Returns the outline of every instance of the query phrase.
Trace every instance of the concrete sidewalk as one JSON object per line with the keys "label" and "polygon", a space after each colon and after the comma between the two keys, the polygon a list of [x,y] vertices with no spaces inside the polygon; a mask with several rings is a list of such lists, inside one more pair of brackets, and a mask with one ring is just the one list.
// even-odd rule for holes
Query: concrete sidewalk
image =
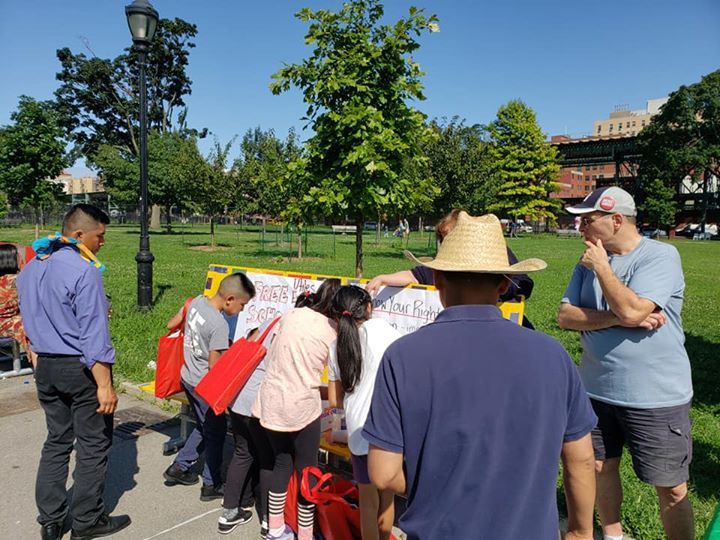
{"label": "concrete sidewalk", "polygon": [[[221,512],[220,501],[204,502],[199,501],[200,485],[166,487],[161,474],[173,459],[162,455],[162,443],[178,430],[177,423],[170,420],[172,415],[134,397],[123,393],[116,418],[116,432],[109,463],[105,497],[107,508],[112,514],[129,514],[132,519],[131,527],[111,537],[119,539],[178,539],[221,538],[217,531],[217,520]],[[34,482],[41,449],[46,435],[44,415],[36,398],[34,381],[31,376],[0,381],[0,507],[0,538],[6,540],[27,540],[39,538],[39,526],[36,521],[37,513],[34,500]],[[238,540],[259,539],[259,522],[256,515],[251,522],[238,528],[226,537]],[[69,531],[63,538],[70,538]]]}
{"label": "concrete sidewalk", "polygon": [[[119,407],[115,417],[115,438],[109,462],[105,496],[107,510],[113,514],[129,514],[132,519],[132,525],[111,538],[139,540],[164,539],[183,540],[213,538],[226,538],[234,540],[257,540],[259,536],[259,522],[256,514],[251,522],[237,528],[231,535],[222,536],[217,533],[217,520],[221,512],[220,501],[206,502],[199,501],[200,486],[165,486],[162,474],[173,458],[162,455],[162,444],[180,431],[174,414],[136,396],[121,393]],[[37,401],[34,379],[30,376],[0,380],[0,508],[0,540],[33,540],[39,538],[39,526],[36,521],[37,512],[34,500],[34,482],[41,449],[46,435],[44,414]],[[396,537],[404,540],[404,535],[396,529]],[[71,478],[67,488],[73,488]],[[596,538],[602,539],[602,535],[596,532]],[[64,538],[71,537],[68,531]]]}

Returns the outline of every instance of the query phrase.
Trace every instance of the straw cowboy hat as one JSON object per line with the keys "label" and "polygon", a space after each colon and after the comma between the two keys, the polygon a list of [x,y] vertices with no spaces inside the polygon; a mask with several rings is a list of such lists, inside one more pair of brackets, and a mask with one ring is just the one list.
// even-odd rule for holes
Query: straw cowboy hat
{"label": "straw cowboy hat", "polygon": [[464,211],[459,213],[456,226],[446,236],[440,245],[436,258],[417,258],[408,251],[403,252],[406,257],[417,264],[441,271],[501,274],[522,274],[544,269],[547,265],[544,261],[535,258],[522,261],[512,265],[509,264],[507,249],[500,222],[496,216],[491,214],[475,217],[470,216]]}

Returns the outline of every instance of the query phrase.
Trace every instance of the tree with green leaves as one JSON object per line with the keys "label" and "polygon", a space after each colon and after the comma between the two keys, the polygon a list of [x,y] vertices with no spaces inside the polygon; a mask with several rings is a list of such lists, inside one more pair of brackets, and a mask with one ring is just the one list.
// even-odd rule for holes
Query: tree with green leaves
{"label": "tree with green leaves", "polygon": [[69,157],[66,151],[67,142],[64,138],[64,133],[58,122],[58,115],[52,103],[40,101],[21,95],[17,110],[11,114],[12,124],[0,128],[0,187],[6,194],[10,204],[14,206],[23,205],[33,207],[35,214],[35,234],[37,239],[44,210],[62,195],[62,186],[49,180],[56,178],[69,163]]}
{"label": "tree with green leaves", "polygon": [[486,127],[477,124],[470,126],[466,125],[464,120],[454,116],[449,122],[445,118],[441,121],[433,120],[429,125],[436,134],[436,138],[424,144],[424,151],[429,160],[429,171],[440,193],[433,202],[433,214],[438,217],[446,214],[454,208],[462,208],[474,215],[484,214],[494,199],[497,189],[496,178],[492,173],[492,162],[490,158],[490,146],[486,139]]}
{"label": "tree with green leaves", "polygon": [[7,216],[8,210],[8,200],[7,196],[4,192],[0,192],[0,218],[4,218]]}
{"label": "tree with green leaves", "polygon": [[[164,132],[150,131],[148,139],[148,184],[150,204],[161,206],[165,209],[167,231],[171,232],[171,223],[172,207],[187,207],[201,195],[198,185],[205,172],[205,162],[194,137],[175,132]],[[101,168],[106,188],[116,201],[126,203],[136,203],[139,172],[139,159],[124,149],[108,145],[101,145],[96,155],[96,164]]]}
{"label": "tree with green leaves", "polygon": [[701,223],[704,231],[708,201],[708,186],[711,176],[720,177],[720,69],[703,77],[700,82],[687,86],[682,86],[671,94],[667,102],[646,128],[640,132],[639,141],[643,157],[640,170],[643,204],[652,220],[661,225],[671,225],[674,221],[675,199],[682,181],[687,178],[703,198]]}
{"label": "tree with green leaves", "polygon": [[237,208],[244,213],[255,213],[276,217],[280,216],[285,205],[284,185],[283,181],[288,169],[288,163],[299,158],[302,152],[295,133],[292,128],[284,142],[278,138],[272,129],[265,131],[257,127],[246,132],[240,144],[240,155],[233,165],[242,181],[242,190],[239,194]]}
{"label": "tree with green leaves", "polygon": [[[73,53],[68,47],[56,51],[62,68],[55,77],[61,83],[55,94],[64,127],[70,132],[79,152],[92,164],[102,144],[118,147],[123,155],[139,156],[138,95],[138,52],[129,46],[124,53],[113,59],[97,58],[90,49],[90,57],[82,53]],[[161,132],[186,129],[186,98],[191,92],[191,82],[186,72],[190,50],[195,46],[193,39],[197,33],[197,26],[177,18],[172,20],[161,19],[147,53],[148,122],[150,130]]]}
{"label": "tree with green leaves", "polygon": [[300,88],[307,107],[307,119],[315,134],[306,142],[304,155],[293,163],[287,178],[298,195],[288,199],[289,204],[285,213],[298,223],[307,222],[314,215],[350,217],[357,223],[355,275],[362,275],[362,233],[365,218],[383,212],[409,212],[421,205],[428,205],[435,194],[434,186],[426,173],[427,161],[421,146],[433,134],[425,124],[425,116],[409,104],[413,100],[423,100],[421,77],[425,74],[411,55],[419,48],[418,37],[426,31],[438,31],[437,18],[411,7],[408,15],[393,24],[380,24],[384,9],[379,0],[350,0],[338,11],[302,9],[297,14],[298,19],[310,25],[304,42],[313,47],[312,53],[303,62],[285,66],[273,75],[271,89],[276,95],[294,86]]}
{"label": "tree with green leaves", "polygon": [[223,145],[216,139],[212,148],[207,157],[201,181],[199,187],[199,193],[194,203],[195,208],[210,218],[211,249],[216,247],[215,227],[219,216],[226,214],[237,199],[237,194],[240,190],[239,179],[236,169],[229,167],[230,161],[230,151],[236,138]]}
{"label": "tree with green leaves", "polygon": [[489,211],[497,213],[502,217],[522,218],[527,217],[533,220],[544,220],[548,223],[554,223],[561,208],[561,201],[550,197],[551,193],[559,189],[557,181],[559,170],[556,148],[546,144],[544,135],[537,121],[534,111],[520,100],[513,100],[499,108],[496,119],[488,127],[491,145],[490,153],[493,163],[493,170],[498,186],[495,202],[489,206]]}

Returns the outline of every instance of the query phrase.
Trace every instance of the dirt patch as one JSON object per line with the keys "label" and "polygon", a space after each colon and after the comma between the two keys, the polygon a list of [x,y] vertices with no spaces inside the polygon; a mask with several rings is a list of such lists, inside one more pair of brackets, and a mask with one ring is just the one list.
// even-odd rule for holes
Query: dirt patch
{"label": "dirt patch", "polygon": [[217,252],[228,251],[232,248],[228,246],[218,246],[214,247],[205,245],[198,246],[193,246],[188,249],[205,252]]}

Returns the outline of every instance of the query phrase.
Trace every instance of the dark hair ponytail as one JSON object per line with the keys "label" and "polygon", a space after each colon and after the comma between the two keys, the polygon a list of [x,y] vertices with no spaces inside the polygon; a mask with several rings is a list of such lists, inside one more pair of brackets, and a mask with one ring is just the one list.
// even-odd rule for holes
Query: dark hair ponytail
{"label": "dark hair ponytail", "polygon": [[315,294],[315,301],[311,308],[316,311],[329,318],[333,316],[332,311],[333,299],[336,293],[341,288],[341,280],[337,278],[328,278],[322,282]]}
{"label": "dark hair ponytail", "polygon": [[358,324],[368,319],[367,307],[372,301],[368,292],[358,286],[341,286],[334,297],[332,305],[333,315],[338,322],[337,357],[341,380],[344,391],[348,393],[352,392],[360,379],[362,371],[362,352],[358,328]]}
{"label": "dark hair ponytail", "polygon": [[306,291],[300,294],[297,298],[295,304],[295,308],[308,307],[312,307],[316,303],[317,299],[316,293],[310,291]]}

